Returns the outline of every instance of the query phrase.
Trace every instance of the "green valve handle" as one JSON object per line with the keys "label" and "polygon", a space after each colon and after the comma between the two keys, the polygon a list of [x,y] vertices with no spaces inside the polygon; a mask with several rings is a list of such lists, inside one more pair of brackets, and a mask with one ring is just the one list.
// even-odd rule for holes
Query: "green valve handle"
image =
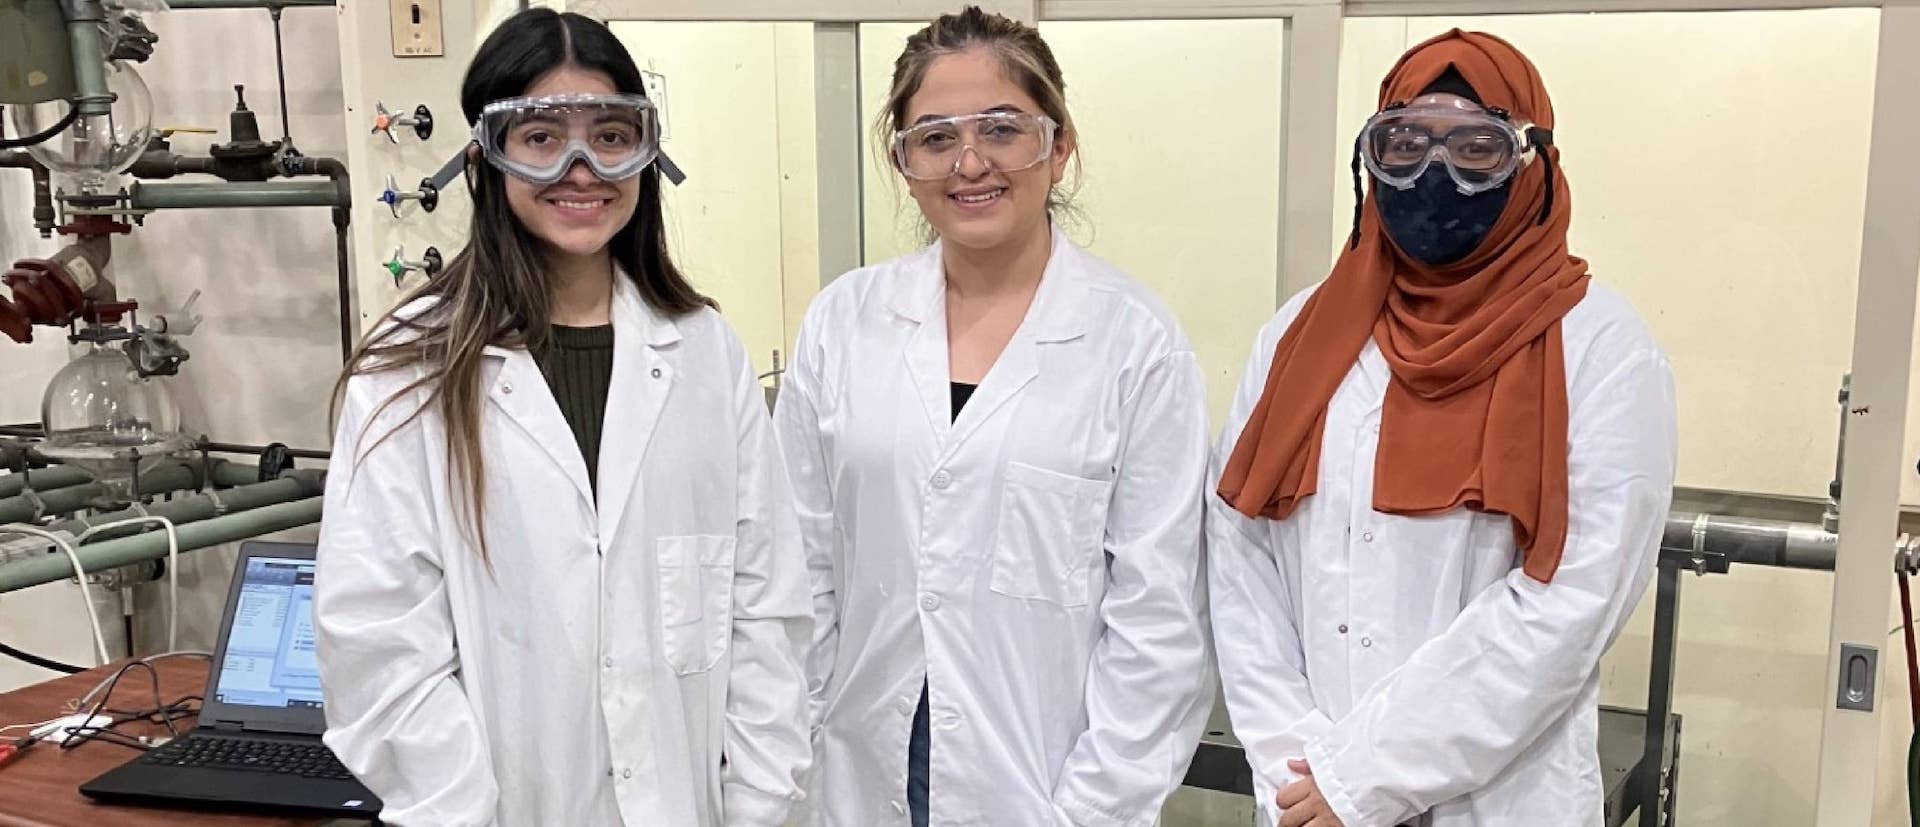
{"label": "green valve handle", "polygon": [[422,272],[429,278],[438,274],[444,266],[442,255],[435,247],[428,247],[425,252],[421,261],[409,261],[405,259],[403,247],[396,247],[391,258],[382,265],[393,277],[396,288],[400,287],[409,272]]}

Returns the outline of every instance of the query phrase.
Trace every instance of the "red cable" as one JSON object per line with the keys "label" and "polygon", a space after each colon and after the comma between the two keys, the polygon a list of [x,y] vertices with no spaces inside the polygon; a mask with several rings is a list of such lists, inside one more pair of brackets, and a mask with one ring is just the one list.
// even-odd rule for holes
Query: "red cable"
{"label": "red cable", "polygon": [[1903,565],[1899,572],[1898,582],[1902,608],[1904,638],[1906,650],[1911,712],[1915,726],[1920,728],[1920,659],[1916,658],[1915,622],[1908,573]]}

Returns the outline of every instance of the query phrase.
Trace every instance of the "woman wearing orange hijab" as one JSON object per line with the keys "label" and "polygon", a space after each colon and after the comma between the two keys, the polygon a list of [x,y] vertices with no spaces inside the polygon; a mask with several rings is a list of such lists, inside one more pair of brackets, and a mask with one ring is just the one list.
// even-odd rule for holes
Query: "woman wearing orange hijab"
{"label": "woman wearing orange hijab", "polygon": [[1208,528],[1213,622],[1227,702],[1254,774],[1264,824],[1319,827],[1600,825],[1604,800],[1597,756],[1598,663],[1645,589],[1668,508],[1675,456],[1675,407],[1669,362],[1624,299],[1590,280],[1585,262],[1567,252],[1571,197],[1552,139],[1553,110],[1535,67],[1505,40],[1456,30],[1412,49],[1390,73],[1354,153],[1356,195],[1363,163],[1373,186],[1356,211],[1354,236],[1326,281],[1288,302],[1260,335],[1217,450]]}

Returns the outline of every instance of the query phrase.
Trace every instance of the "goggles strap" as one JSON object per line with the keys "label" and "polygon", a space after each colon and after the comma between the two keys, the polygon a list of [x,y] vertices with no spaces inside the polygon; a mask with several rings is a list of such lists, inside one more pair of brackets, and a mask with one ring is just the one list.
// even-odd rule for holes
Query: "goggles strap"
{"label": "goggles strap", "polygon": [[659,150],[654,163],[673,185],[678,186],[685,181],[686,175],[668,156],[664,150]]}
{"label": "goggles strap", "polygon": [[1539,155],[1545,164],[1546,176],[1546,188],[1543,206],[1536,222],[1538,226],[1545,226],[1549,220],[1554,201],[1555,185],[1555,168],[1548,149],[1552,146],[1552,130],[1532,126],[1528,131],[1528,142]]}
{"label": "goggles strap", "polygon": [[1350,164],[1354,194],[1354,204],[1349,249],[1357,249],[1360,237],[1360,225],[1363,213],[1364,193],[1361,172],[1361,153],[1365,135],[1364,129],[1362,135],[1356,139]]}

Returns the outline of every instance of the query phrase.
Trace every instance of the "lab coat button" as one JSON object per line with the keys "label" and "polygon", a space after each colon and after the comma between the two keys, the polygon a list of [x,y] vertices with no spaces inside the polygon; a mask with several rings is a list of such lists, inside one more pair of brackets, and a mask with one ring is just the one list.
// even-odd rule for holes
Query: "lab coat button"
{"label": "lab coat button", "polygon": [[614,663],[612,658],[609,656],[604,659],[603,663],[605,668],[609,669],[613,668]]}
{"label": "lab coat button", "polygon": [[509,394],[513,393],[513,389],[511,385],[506,383],[502,383],[501,390],[503,394]]}
{"label": "lab coat button", "polygon": [[651,370],[651,376],[656,379],[661,378],[662,372],[660,368],[655,368]]}
{"label": "lab coat button", "polygon": [[936,595],[928,594],[922,596],[920,604],[923,609],[930,612],[935,611],[941,606],[941,599]]}
{"label": "lab coat button", "polygon": [[940,470],[935,473],[931,480],[932,486],[938,490],[945,490],[951,486],[952,482],[952,476],[947,470]]}
{"label": "lab coat button", "polygon": [[1373,645],[1370,637],[1362,638],[1361,645],[1365,648],[1369,648]]}
{"label": "lab coat button", "polygon": [[627,780],[631,779],[633,774],[631,768],[622,771],[621,776],[623,780]]}
{"label": "lab coat button", "polygon": [[1371,532],[1365,532],[1362,536],[1363,541],[1369,543],[1373,542],[1374,538],[1374,534]]}
{"label": "lab coat button", "polygon": [[1349,633],[1349,626],[1346,624],[1342,624],[1338,626],[1338,632],[1343,635]]}

